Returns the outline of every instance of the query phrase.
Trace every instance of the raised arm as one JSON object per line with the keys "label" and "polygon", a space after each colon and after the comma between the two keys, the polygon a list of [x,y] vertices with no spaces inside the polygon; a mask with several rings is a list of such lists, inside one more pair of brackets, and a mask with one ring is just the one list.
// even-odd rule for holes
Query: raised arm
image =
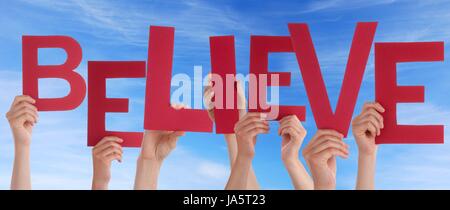
{"label": "raised arm", "polygon": [[[224,137],[227,144],[228,151],[230,164],[230,168],[232,168],[236,160],[237,154],[237,143],[236,136],[233,132],[232,134],[224,134]],[[204,102],[206,109],[207,107],[208,114],[210,118],[213,122],[215,121],[214,114],[214,104],[212,99],[214,96],[214,92],[212,86],[211,81],[208,81],[209,85],[205,87],[204,94]],[[237,97],[237,101],[239,109],[239,114],[242,118],[246,113],[246,101],[244,93],[242,86],[238,80]],[[249,172],[247,183],[247,189],[252,190],[259,190],[259,186],[254,170],[251,164]]]}
{"label": "raised arm", "polygon": [[381,130],[384,126],[383,122],[383,118],[380,113],[385,111],[383,107],[379,103],[373,102],[369,102],[364,105],[362,111],[352,122],[352,131],[357,144],[359,153],[358,156],[358,172],[356,186],[356,190],[371,190],[375,188],[375,176],[376,162],[377,146],[375,143],[375,137],[381,134]]}
{"label": "raised arm", "polygon": [[[156,190],[157,188],[158,178],[161,166],[164,160],[176,146],[179,137],[184,135],[186,133],[183,131],[153,131],[145,130],[140,153],[137,162],[137,166],[134,189],[139,190]],[[182,106],[174,106],[175,109],[182,109]]]}
{"label": "raised arm", "polygon": [[248,184],[249,176],[251,168],[252,161],[255,154],[254,147],[256,143],[256,135],[263,133],[268,133],[269,129],[268,123],[265,119],[265,114],[257,113],[247,113],[235,126],[235,130],[238,150],[236,159],[232,167],[229,179],[227,184],[225,188],[227,190],[243,190],[248,189]]}
{"label": "raised arm", "polygon": [[15,153],[11,183],[11,190],[27,190],[31,189],[30,160],[30,149],[33,126],[38,122],[38,112],[36,107],[34,106],[35,100],[28,96],[23,95],[15,97],[10,109],[6,115],[13,135],[15,148]]}
{"label": "raised arm", "polygon": [[120,144],[124,141],[117,137],[109,136],[104,138],[92,149],[93,169],[92,190],[107,190],[108,186],[111,176],[110,167],[111,169],[111,164],[113,160],[117,160],[118,162],[122,162],[122,156],[123,152],[122,148]]}
{"label": "raised arm", "polygon": [[311,140],[303,151],[303,155],[310,169],[313,178],[314,184],[314,189],[319,190],[334,190],[336,187],[336,156],[339,156],[343,158],[347,158],[349,153],[348,149],[348,145],[342,141],[343,135],[333,130],[318,130],[314,137]]}
{"label": "raised arm", "polygon": [[281,148],[282,159],[291,179],[295,189],[300,190],[314,190],[314,184],[312,179],[298,157],[299,155],[299,151],[307,132],[301,124],[301,123],[295,115],[287,116],[280,120],[278,133],[282,138],[282,150]]}

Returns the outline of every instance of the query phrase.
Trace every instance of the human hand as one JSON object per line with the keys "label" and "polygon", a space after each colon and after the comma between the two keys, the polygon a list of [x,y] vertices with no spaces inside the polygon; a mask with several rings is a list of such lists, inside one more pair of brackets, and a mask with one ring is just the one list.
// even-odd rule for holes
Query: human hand
{"label": "human hand", "polygon": [[255,153],[254,147],[256,143],[256,137],[258,134],[267,133],[269,132],[269,123],[265,119],[267,114],[261,113],[248,113],[236,123],[234,130],[236,135],[238,150],[238,157],[244,157],[253,158]]}
{"label": "human hand", "polygon": [[377,151],[377,146],[375,143],[375,137],[380,135],[381,131],[384,127],[383,116],[379,113],[382,113],[386,110],[378,103],[374,102],[364,103],[364,105],[361,113],[353,119],[352,124],[352,131],[359,149],[359,153],[365,155],[372,155]]}
{"label": "human hand", "polygon": [[27,190],[31,189],[30,157],[30,147],[33,127],[38,122],[38,112],[36,107],[34,106],[35,100],[29,96],[22,95],[20,96],[16,96],[9,110],[6,114],[6,118],[7,118],[13,135],[15,147],[15,151],[13,169],[10,188],[14,190]]}
{"label": "human hand", "polygon": [[282,160],[286,162],[289,161],[297,160],[300,148],[307,133],[300,121],[295,115],[292,115],[282,118],[279,123],[280,125],[279,127],[278,134],[282,136],[282,148],[281,150]]}
{"label": "human hand", "polygon": [[[141,157],[145,159],[149,159],[154,160],[161,162],[165,159],[176,146],[179,137],[184,135],[186,131],[167,131],[149,130],[144,131],[144,136],[141,149]],[[186,106],[180,105],[173,105],[173,109],[174,108],[178,110],[183,108]]]}
{"label": "human hand", "polygon": [[303,151],[303,155],[310,169],[313,178],[314,184],[314,189],[335,189],[336,185],[336,156],[339,156],[343,158],[347,158],[349,154],[348,145],[342,141],[343,135],[333,130],[318,130],[307,146]]}
{"label": "human hand", "polygon": [[313,181],[306,170],[302,163],[298,157],[300,148],[307,133],[305,129],[302,125],[300,121],[295,115],[290,115],[292,116],[287,116],[281,119],[279,123],[280,124],[278,134],[282,136],[281,153],[281,157],[291,179],[295,189],[304,190],[309,190],[314,189]]}
{"label": "human hand", "polygon": [[15,146],[29,146],[31,142],[32,130],[34,126],[38,120],[38,113],[37,108],[33,105],[35,104],[35,100],[29,96],[22,95],[20,96],[16,96],[9,110],[6,114],[6,119],[7,117],[15,142]]}
{"label": "human hand", "polygon": [[[183,131],[167,131],[149,130],[144,131],[144,135],[141,148],[141,152],[137,161],[137,165],[134,189],[139,190],[153,190],[157,189],[157,186],[160,168],[164,159],[168,156],[173,149],[175,149],[179,137],[184,135],[186,133]],[[181,105],[173,105],[173,109],[174,108],[178,110],[185,107]]]}
{"label": "human hand", "polygon": [[122,162],[122,156],[123,152],[121,144],[123,140],[117,137],[111,136],[107,136],[109,137],[105,137],[93,147],[92,151],[93,163],[93,174],[92,189],[96,190],[97,189],[107,189],[111,176],[110,167],[111,169],[111,164],[113,160],[117,160],[118,162]]}

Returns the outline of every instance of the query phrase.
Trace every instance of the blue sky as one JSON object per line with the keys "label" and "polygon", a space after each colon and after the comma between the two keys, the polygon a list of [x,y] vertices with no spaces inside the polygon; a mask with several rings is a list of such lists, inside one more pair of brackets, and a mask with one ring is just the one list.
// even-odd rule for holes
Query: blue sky
{"label": "blue sky", "polygon": [[[193,75],[193,65],[202,65],[205,73],[210,68],[209,47],[209,36],[224,35],[235,35],[238,73],[248,73],[250,35],[288,35],[287,22],[308,22],[322,69],[331,103],[334,108],[341,85],[349,48],[356,22],[365,21],[379,21],[374,42],[429,41],[449,41],[450,34],[450,2],[443,0],[426,1],[386,0],[372,1],[352,0],[296,1],[161,1],[108,1],[104,0],[86,1],[17,0],[19,1],[0,1],[0,114],[5,115],[14,96],[21,93],[21,35],[67,35],[73,37],[81,44],[83,51],[83,61],[77,70],[86,78],[87,60],[147,60],[148,29],[150,25],[171,26],[176,27],[175,43],[174,72]],[[86,147],[87,105],[86,100],[76,110],[63,112],[40,112],[40,121],[34,132],[32,147],[32,180],[34,189],[89,189],[92,171],[90,148]],[[376,179],[377,189],[450,189],[450,148],[447,136],[445,145],[381,145],[379,149]],[[229,175],[229,166],[225,142],[222,136],[208,133],[190,133],[181,139],[176,149],[164,163],[161,173],[159,185],[161,189],[223,189]],[[448,96],[450,73],[448,69],[449,55],[447,52],[444,62],[398,64],[398,82],[402,85],[425,85],[426,104],[400,104],[398,113],[399,121],[405,124],[445,124],[445,133],[449,134],[450,108]],[[289,177],[280,160],[280,138],[276,135],[277,123],[271,123],[272,133],[260,137],[257,146],[254,167],[262,189],[292,189]],[[145,79],[118,79],[107,81],[107,96],[130,98],[130,114],[107,114],[107,128],[112,130],[131,131],[142,131]],[[309,141],[316,129],[296,60],[292,53],[280,53],[270,55],[269,66],[272,71],[292,71],[292,87],[280,87],[281,103],[291,105],[307,105],[307,119],[304,124],[308,131],[304,145]],[[0,119],[0,189],[8,189],[10,180],[13,156],[13,143],[6,118]],[[132,189],[138,149],[126,149],[123,164],[113,163],[111,189]],[[351,152],[350,158],[346,160],[338,159],[338,189],[354,189],[357,165],[357,151],[353,138],[344,140],[350,144]],[[358,114],[364,101],[374,100],[374,63],[372,49],[355,111]],[[41,95],[45,97],[56,97],[65,95],[69,89],[64,82],[56,79],[47,79],[40,82]],[[66,56],[61,50],[41,50],[40,63],[62,63]]]}

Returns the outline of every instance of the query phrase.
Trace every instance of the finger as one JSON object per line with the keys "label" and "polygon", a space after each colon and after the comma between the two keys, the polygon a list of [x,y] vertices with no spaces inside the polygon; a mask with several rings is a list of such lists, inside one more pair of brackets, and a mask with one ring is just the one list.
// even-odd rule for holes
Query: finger
{"label": "finger", "polygon": [[294,128],[292,127],[286,127],[288,128],[284,128],[280,133],[281,136],[289,136],[291,140],[297,141],[301,141],[304,137],[303,135]]}
{"label": "finger", "polygon": [[253,129],[255,128],[259,128],[267,130],[269,130],[269,126],[267,122],[259,121],[257,120],[244,126],[241,129],[237,130],[240,133],[244,133],[248,132]]}
{"label": "finger", "polygon": [[329,135],[338,137],[343,138],[344,136],[344,135],[340,133],[335,130],[329,129],[319,129],[316,134],[317,138],[318,137],[325,135]]}
{"label": "finger", "polygon": [[281,125],[279,128],[279,132],[278,130],[279,135],[283,135],[283,132],[287,132],[284,130],[291,130],[291,129],[296,132],[294,133],[297,135],[302,135],[304,132],[305,134],[307,133],[303,131],[305,130],[302,130],[300,126],[296,125],[288,124],[285,125]]}
{"label": "finger", "polygon": [[377,129],[373,122],[369,122],[368,125],[368,130],[372,136],[378,136],[380,132],[379,133],[379,129]]}
{"label": "finger", "polygon": [[207,110],[210,110],[214,108],[214,104],[212,100],[213,96],[214,98],[214,93],[211,89],[206,92],[205,91],[204,98],[204,103]]}
{"label": "finger", "polygon": [[316,136],[312,139],[304,150],[304,153],[309,153],[312,149],[326,141],[330,140],[343,145],[345,144],[340,137],[334,135],[322,134],[323,135]]}
{"label": "finger", "polygon": [[186,109],[190,107],[189,106],[184,104],[171,104],[171,107],[175,109],[176,110]]}
{"label": "finger", "polygon": [[346,144],[341,144],[337,142],[329,140],[327,140],[311,150],[311,154],[316,154],[321,152],[325,150],[330,148],[334,148],[339,150],[345,154],[348,155],[349,151],[348,150],[348,145]]}
{"label": "finger", "polygon": [[185,136],[183,135],[185,135],[185,131],[176,131],[171,134],[172,135],[175,137]]}
{"label": "finger", "polygon": [[362,122],[366,123],[369,122],[374,126],[376,130],[376,134],[378,135],[380,133],[381,127],[382,126],[380,122],[373,116],[371,115],[366,116],[363,120],[362,118]]}
{"label": "finger", "polygon": [[384,127],[384,121],[382,115],[379,113],[374,109],[370,109],[368,110],[363,114],[362,115],[360,119],[362,119],[368,116],[372,116],[375,117],[378,122],[378,123],[381,129],[382,128]]}
{"label": "finger", "polygon": [[208,83],[207,87],[211,87],[212,85],[212,73],[208,73],[206,77],[207,85]]}
{"label": "finger", "polygon": [[28,113],[23,113],[23,114],[15,118],[15,120],[21,124],[28,123],[30,123],[33,127],[35,123],[35,118],[31,115]]}
{"label": "finger", "polygon": [[327,134],[322,134],[314,137],[313,138],[311,141],[310,146],[311,148],[316,146],[327,140],[331,140],[334,141],[341,143],[343,143],[343,141],[341,137],[339,136]]}
{"label": "finger", "polygon": [[32,109],[30,110],[35,110],[37,113],[38,109],[34,105],[26,101],[23,101],[18,103],[10,110],[13,112],[15,112],[22,109],[26,107],[27,108]]}
{"label": "finger", "polygon": [[107,149],[106,149],[100,153],[98,153],[99,156],[105,158],[109,155],[112,154],[117,154],[121,155],[122,154],[122,150],[115,147],[111,147]]}
{"label": "finger", "polygon": [[37,110],[34,110],[27,107],[23,107],[22,109],[18,110],[17,111],[13,113],[13,118],[15,118],[22,115],[22,114],[27,113],[33,116],[34,120],[34,122],[35,124],[38,120],[38,114]]}
{"label": "finger", "polygon": [[384,107],[380,104],[376,102],[366,102],[363,106],[363,111],[364,111],[370,108],[374,108],[375,109],[379,112],[384,113],[385,111]]}
{"label": "finger", "polygon": [[237,80],[237,96],[238,109],[246,109],[246,99],[245,94],[242,83],[240,80]]}
{"label": "finger", "polygon": [[106,150],[117,149],[121,151],[123,151],[122,146],[119,144],[115,142],[108,142],[103,144],[98,146],[99,147],[94,147],[93,151],[94,153],[95,154],[102,153],[106,151]]}
{"label": "finger", "polygon": [[261,116],[264,114],[260,113],[248,113],[243,119],[238,121],[235,126],[235,130],[239,130],[251,123],[258,121],[261,121],[266,122],[267,125],[269,123],[261,118]]}
{"label": "finger", "polygon": [[280,134],[282,129],[289,126],[293,127],[300,132],[305,129],[301,126],[300,120],[299,122],[298,118],[294,117],[286,118],[285,116],[280,122],[279,130],[279,134]]}
{"label": "finger", "polygon": [[366,120],[360,123],[363,127],[364,127],[366,131],[369,131],[372,136],[376,136],[379,135],[379,130],[377,129],[377,125],[373,122],[369,120]]}
{"label": "finger", "polygon": [[124,140],[120,138],[115,136],[106,136],[102,138],[97,144],[97,145],[101,145],[106,143],[109,142],[113,142],[122,143],[123,141]]}
{"label": "finger", "polygon": [[105,158],[106,161],[108,162],[112,162],[113,160],[117,160],[120,164],[122,161],[122,155],[116,154],[111,154],[106,157]]}
{"label": "finger", "polygon": [[256,136],[260,134],[267,133],[268,133],[268,130],[262,128],[258,128],[257,127],[253,128],[248,131],[247,131],[250,136]]}
{"label": "finger", "polygon": [[106,136],[99,141],[94,148],[95,149],[103,150],[105,148],[109,146],[108,143],[115,143],[121,146],[120,143],[123,143],[123,140],[121,138],[113,136]]}
{"label": "finger", "polygon": [[26,95],[20,95],[15,97],[11,106],[12,107],[16,106],[17,104],[23,101],[25,101],[31,103],[31,104],[35,104],[36,101],[31,97]]}
{"label": "finger", "polygon": [[283,123],[285,121],[295,121],[299,123],[300,123],[300,121],[297,117],[296,115],[288,115],[290,116],[283,117],[280,121],[280,123]]}
{"label": "finger", "polygon": [[317,154],[320,156],[324,158],[325,159],[329,159],[335,156],[337,156],[341,157],[345,159],[348,158],[348,154],[347,154],[336,148],[331,148],[333,147],[326,149],[319,153]]}

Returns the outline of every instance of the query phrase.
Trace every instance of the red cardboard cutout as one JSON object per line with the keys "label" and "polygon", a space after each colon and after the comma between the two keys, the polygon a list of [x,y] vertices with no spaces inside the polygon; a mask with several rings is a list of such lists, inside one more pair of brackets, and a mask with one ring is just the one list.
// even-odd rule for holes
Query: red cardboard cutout
{"label": "red cardboard cutout", "polygon": [[306,90],[318,129],[333,129],[346,136],[348,131],[354,109],[368,58],[376,29],[377,23],[359,23],[357,24],[350,51],[341,91],[335,112],[334,114],[329,101],[325,84],[321,72],[319,63],[310,34],[307,24],[289,24],[289,29],[291,36],[293,48],[296,54],[297,58],[305,85]]}
{"label": "red cardboard cutout", "polygon": [[[250,66],[250,73],[255,75],[258,79],[256,81],[250,80],[250,83],[256,82],[256,84],[250,84],[250,86],[255,86],[256,92],[250,90],[249,97],[251,98],[255,98],[257,107],[255,108],[251,107],[248,109],[252,112],[269,112],[275,105],[266,105],[267,86],[260,79],[260,75],[267,75],[267,85],[275,86],[271,80],[271,75],[277,75],[279,79],[279,86],[290,86],[291,77],[290,72],[269,72],[268,67],[268,56],[270,52],[293,52],[290,36],[251,36]],[[296,115],[301,121],[305,121],[305,113],[306,111],[304,106],[278,106],[279,113],[276,119],[277,121],[288,115]],[[254,96],[250,96],[255,93],[257,94]],[[264,107],[269,107],[268,109],[264,109]]]}
{"label": "red cardboard cutout", "polygon": [[[70,110],[74,109],[80,105],[84,99],[86,92],[86,85],[83,77],[74,71],[80,63],[82,58],[82,51],[80,46],[77,41],[70,37],[64,36],[23,36],[22,39],[23,73],[23,94],[31,96],[36,100],[36,104],[35,104],[39,111],[57,111]],[[60,98],[39,98],[38,81],[41,78],[58,78],[66,80],[70,86],[70,91],[67,96]],[[67,58],[64,64],[58,65],[38,65],[38,48],[60,48],[66,51]]]}
{"label": "red cardboard cutout", "polygon": [[130,132],[106,131],[105,122],[105,118],[106,112],[128,112],[129,104],[128,99],[122,98],[106,98],[106,78],[145,78],[145,61],[89,61],[88,64],[88,140],[88,146],[95,146],[104,136],[116,136],[123,139],[122,147],[140,147],[143,135],[142,132]]}
{"label": "red cardboard cutout", "polygon": [[[230,88],[226,88],[228,84],[226,81],[226,75],[235,75],[236,73],[235,53],[234,36],[220,36],[216,37],[210,37],[211,71],[212,69],[212,73],[217,74],[222,79],[223,83],[222,92],[220,93],[223,97],[228,95],[226,90],[233,90],[233,98],[221,97],[225,100],[221,100],[221,108],[217,108],[217,106],[214,108],[214,112],[216,128],[216,133],[225,134],[234,133],[234,126],[239,119],[239,112],[237,108],[237,91],[236,82],[233,82],[234,86]],[[234,107],[231,109],[226,106],[228,100],[233,100]],[[218,103],[216,100],[216,105]]]}
{"label": "red cardboard cutout", "polygon": [[397,103],[424,102],[424,86],[398,86],[396,76],[396,64],[402,62],[444,61],[444,42],[417,42],[415,43],[375,43],[375,71],[376,93],[376,100],[387,110],[382,114],[384,119],[384,127],[380,136],[376,136],[376,143],[381,144],[398,143],[402,144],[407,143],[443,143],[444,129],[443,125],[397,125],[396,107]]}
{"label": "red cardboard cutout", "polygon": [[208,116],[207,111],[203,110],[186,109],[176,110],[170,106],[170,84],[172,73],[172,67],[174,43],[174,27],[160,27],[150,26],[150,33],[148,55],[148,69],[146,85],[145,110],[144,128],[147,130],[159,130],[182,131],[212,132],[212,123]]}

